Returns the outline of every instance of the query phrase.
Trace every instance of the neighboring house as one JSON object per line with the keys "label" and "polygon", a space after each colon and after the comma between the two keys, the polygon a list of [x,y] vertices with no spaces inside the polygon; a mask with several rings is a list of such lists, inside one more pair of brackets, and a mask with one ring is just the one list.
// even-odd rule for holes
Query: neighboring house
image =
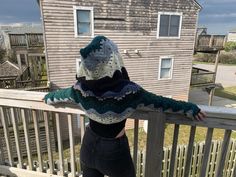
{"label": "neighboring house", "polygon": [[30,34],[34,34],[43,33],[43,30],[41,25],[1,25],[0,28],[0,47],[4,48],[4,49],[8,50],[12,49],[10,39],[10,35],[12,34],[19,35]]}
{"label": "neighboring house", "polygon": [[28,67],[26,65],[22,65],[22,66],[21,70],[20,67],[17,65],[9,61],[5,61],[4,63],[0,64],[0,88],[15,88],[16,86],[16,82],[22,80],[27,80],[29,76]]}
{"label": "neighboring house", "polygon": [[183,1],[175,0],[171,1],[155,0],[137,0],[133,1],[127,0],[121,1],[68,0],[56,0],[52,1],[44,0],[39,0],[44,31],[48,72],[48,78],[51,84],[53,90],[71,86],[75,81],[75,76],[79,65],[80,59],[79,50],[87,45],[95,35],[104,35],[108,37],[118,44],[119,50],[122,55],[131,80],[139,84],[146,89],[157,94],[166,96],[181,100],[188,100],[189,89],[191,74],[195,37],[197,25],[197,19],[201,6],[194,0],[187,0]]}
{"label": "neighboring house", "polygon": [[230,42],[231,41],[232,42],[236,42],[236,28],[234,29],[233,29],[229,31],[227,41]]}
{"label": "neighboring house", "polygon": [[40,80],[41,78],[42,68],[45,64],[44,44],[43,35],[43,30],[41,25],[29,25],[11,26],[4,25],[0,26],[0,47],[6,50],[6,57],[4,58],[14,58],[21,69],[21,66],[25,64],[25,65],[29,66],[30,70],[31,80]]}

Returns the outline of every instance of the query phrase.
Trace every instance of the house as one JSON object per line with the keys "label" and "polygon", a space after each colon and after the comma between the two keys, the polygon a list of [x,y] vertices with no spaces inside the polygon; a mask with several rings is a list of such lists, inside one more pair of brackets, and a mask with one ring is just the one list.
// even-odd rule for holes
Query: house
{"label": "house", "polygon": [[120,51],[123,56],[125,64],[132,80],[143,86],[146,89],[160,95],[170,96],[176,99],[184,100],[188,99],[189,86],[191,73],[194,46],[194,42],[196,31],[197,17],[201,6],[194,0],[179,1],[175,0],[166,2],[162,0],[150,0],[122,1],[122,3],[115,1],[96,1],[88,0],[84,1],[74,0],[57,0],[53,1],[39,0],[40,4],[44,31],[45,36],[48,73],[48,78],[52,85],[52,89],[64,88],[72,85],[75,81],[75,75],[80,56],[78,51],[90,42],[93,37],[97,35],[103,35],[107,36],[117,43]]}
{"label": "house", "polygon": [[[1,25],[0,28],[0,46],[5,49],[10,50],[12,49],[10,35],[13,34],[17,35],[28,34],[38,34],[43,32],[42,26],[40,25],[28,25],[24,24],[26,25]],[[26,42],[25,40],[24,42]]]}
{"label": "house", "polygon": [[228,37],[227,41],[230,42],[236,42],[236,28],[231,30],[230,30],[228,34]]}
{"label": "house", "polygon": [[18,65],[21,69],[21,65],[26,64],[30,69],[30,71],[32,78],[30,79],[35,80],[40,80],[41,78],[41,70],[45,62],[44,46],[42,25],[3,25],[1,26],[0,27],[0,47],[6,51],[6,57],[4,58],[15,58]]}
{"label": "house", "polygon": [[9,61],[5,61],[4,63],[0,64],[0,88],[16,88],[17,86],[17,81],[23,80],[27,80],[29,76],[28,67],[26,65],[22,65],[21,69],[17,64],[15,64]]}
{"label": "house", "polygon": [[48,78],[51,84],[51,89],[53,90],[70,86],[75,82],[75,77],[80,61],[80,56],[79,52],[80,48],[85,47],[95,35],[104,35],[108,37],[118,44],[120,52],[123,57],[125,65],[129,73],[131,79],[146,89],[157,94],[166,96],[181,100],[188,100],[189,89],[194,48],[194,43],[197,25],[197,19],[201,6],[194,0],[179,1],[175,0],[166,2],[162,0],[142,0],[130,1],[126,0],[121,3],[117,1],[96,1],[88,0],[84,1],[74,0],[53,0],[55,1],[39,0],[42,18],[42,23],[44,31]]}

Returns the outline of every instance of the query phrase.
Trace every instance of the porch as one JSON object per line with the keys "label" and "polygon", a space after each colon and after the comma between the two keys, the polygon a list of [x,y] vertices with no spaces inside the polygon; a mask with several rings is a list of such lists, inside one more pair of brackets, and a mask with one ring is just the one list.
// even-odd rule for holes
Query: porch
{"label": "porch", "polygon": [[[203,122],[195,121],[191,121],[182,115],[170,113],[161,113],[146,109],[136,111],[131,117],[134,121],[133,139],[134,145],[132,151],[133,159],[137,172],[137,176],[154,177],[182,177],[197,176],[204,177],[207,175],[213,177],[232,177],[236,176],[236,144],[232,138],[232,131],[236,129],[236,110],[231,108],[201,106],[202,110],[207,113],[207,117]],[[82,140],[85,128],[84,112],[73,106],[68,107],[64,105],[54,107],[43,103],[42,99],[46,93],[14,90],[6,90],[0,89],[0,175],[4,175],[24,177],[43,177],[70,176],[72,177],[79,176],[80,172],[78,149],[75,149],[75,138],[78,131],[75,126],[78,115],[80,115],[79,121],[80,125],[80,141]],[[190,127],[189,140],[184,157],[179,155],[184,151],[178,151],[179,147],[178,143],[180,126],[185,125]],[[140,159],[139,143],[139,120],[148,120],[148,126],[145,152]],[[203,155],[196,158],[196,152],[200,151],[194,142],[195,135],[197,127],[205,127],[207,131],[205,142],[202,147]],[[165,137],[165,124],[169,124],[174,125],[173,136],[173,141],[171,150],[167,152],[163,144]],[[214,147],[212,139],[214,130],[219,128],[224,130],[224,137],[222,143]],[[69,144],[68,149],[69,159],[65,159],[65,143],[63,143],[63,135],[62,128],[68,125],[68,134]],[[55,135],[51,133],[53,121],[55,128]],[[41,127],[45,127],[45,135],[41,135]],[[42,146],[43,140],[46,144],[46,151]],[[28,132],[33,128],[34,131],[33,135]],[[141,158],[144,165],[140,167],[140,160]],[[21,129],[23,134],[18,133]],[[216,161],[212,163],[214,157]],[[32,151],[36,148],[36,152]]]}
{"label": "porch", "polygon": [[197,52],[214,53],[215,53],[220,50],[223,50],[227,39],[227,36],[223,35],[198,35],[197,37],[196,35],[195,46],[194,51]]}

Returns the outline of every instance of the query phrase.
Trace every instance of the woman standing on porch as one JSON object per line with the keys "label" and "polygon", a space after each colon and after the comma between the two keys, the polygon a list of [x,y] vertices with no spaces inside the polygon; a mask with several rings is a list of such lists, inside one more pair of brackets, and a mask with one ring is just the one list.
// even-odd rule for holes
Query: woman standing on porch
{"label": "woman standing on porch", "polygon": [[74,86],[47,94],[44,99],[47,104],[66,103],[71,103],[78,104],[86,113],[90,121],[86,129],[81,148],[80,156],[82,169],[83,173],[83,177],[104,177],[104,175],[111,177],[135,177],[135,171],[131,156],[127,137],[125,133],[125,126],[126,120],[136,109],[140,108],[147,107],[161,111],[167,111],[178,112],[186,115],[190,118],[198,120],[202,120],[205,116],[198,107],[194,104],[182,101],[178,101],[153,94],[145,90],[140,86],[130,80],[117,47],[111,40],[103,36],[96,36],[88,46],[80,50],[81,58],[81,63],[79,73],[77,73],[77,82]]}

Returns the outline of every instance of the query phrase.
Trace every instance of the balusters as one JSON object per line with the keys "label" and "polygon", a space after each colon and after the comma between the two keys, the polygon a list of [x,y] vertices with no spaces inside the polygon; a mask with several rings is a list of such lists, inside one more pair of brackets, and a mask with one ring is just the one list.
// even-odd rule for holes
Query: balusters
{"label": "balusters", "polygon": [[37,118],[36,110],[32,110],[32,113],[34,125],[35,131],[36,145],[37,149],[38,161],[39,166],[37,170],[37,171],[42,172],[43,170],[43,166],[42,153],[41,146],[40,131],[39,126]]}
{"label": "balusters", "polygon": [[196,126],[191,126],[189,141],[188,145],[187,156],[185,166],[184,176],[187,177],[189,177],[190,168],[192,157],[193,148],[195,135],[196,130]]}
{"label": "balusters", "polygon": [[202,163],[201,168],[200,177],[205,177],[206,175],[208,165],[209,157],[211,146],[213,132],[213,128],[208,128],[207,133],[207,134],[205,142],[204,154]]}
{"label": "balusters", "polygon": [[134,140],[133,155],[133,161],[135,169],[136,172],[137,170],[137,162],[138,148],[138,142],[139,128],[139,121],[140,120],[136,119],[134,121]]}
{"label": "balusters", "polygon": [[22,156],[20,144],[19,139],[18,123],[17,120],[18,116],[17,118],[14,108],[10,108],[11,115],[13,126],[15,140],[17,153],[18,161],[18,167],[20,168],[24,167],[22,165]]}
{"label": "balusters", "polygon": [[5,158],[3,148],[3,141],[1,136],[0,138],[0,165],[4,165],[5,163]]}
{"label": "balusters", "polygon": [[53,174],[54,170],[53,155],[52,148],[52,144],[50,136],[50,132],[49,119],[48,114],[45,110],[43,113],[43,114],[45,126],[46,136],[47,147],[48,155],[49,164],[49,168],[47,172],[47,173],[52,174]]}
{"label": "balusters", "polygon": [[3,127],[5,139],[6,145],[8,156],[9,165],[11,166],[15,165],[13,163],[13,157],[12,150],[11,146],[9,133],[8,122],[6,121],[7,119],[6,112],[4,108],[2,107],[0,107],[0,116]]}
{"label": "balusters", "polygon": [[85,117],[81,115],[78,115],[78,116],[80,119],[81,135],[81,144],[82,142],[85,131]]}
{"label": "balusters", "polygon": [[59,170],[58,175],[63,176],[64,174],[64,164],[63,151],[63,147],[62,136],[61,129],[60,118],[59,113],[55,113],[56,124],[57,134],[58,145],[59,159]]}
{"label": "balusters", "polygon": [[29,166],[28,164],[28,169],[31,170],[33,169],[32,152],[32,151],[30,143],[31,142],[30,139],[29,132],[28,117],[25,116],[25,110],[23,109],[21,109],[21,115],[23,123],[24,132],[26,145],[27,153],[28,162]]}
{"label": "balusters", "polygon": [[69,134],[70,146],[70,156],[71,160],[70,158],[71,162],[70,160],[71,168],[71,172],[70,176],[73,177],[77,176],[76,175],[75,160],[75,149],[74,136],[73,123],[73,119],[71,114],[69,114],[67,115],[68,121]]}
{"label": "balusters", "polygon": [[221,152],[219,161],[218,168],[216,170],[216,177],[221,177],[223,176],[223,172],[225,161],[226,155],[228,150],[228,146],[229,144],[230,138],[232,131],[233,130],[225,130],[225,132],[223,142],[221,149]]}
{"label": "balusters", "polygon": [[179,129],[179,125],[177,124],[175,124],[174,133],[172,147],[171,155],[170,168],[170,172],[169,177],[174,177],[174,171],[176,164],[175,164],[177,145],[178,141]]}

